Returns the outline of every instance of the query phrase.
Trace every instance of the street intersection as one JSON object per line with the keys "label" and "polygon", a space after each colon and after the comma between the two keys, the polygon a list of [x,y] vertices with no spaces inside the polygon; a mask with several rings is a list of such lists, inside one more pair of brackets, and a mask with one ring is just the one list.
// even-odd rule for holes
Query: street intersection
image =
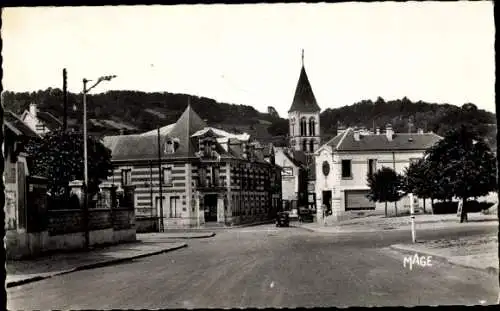
{"label": "street intersection", "polygon": [[[411,270],[403,264],[406,255],[388,247],[394,243],[408,243],[411,235],[402,231],[357,232],[336,234],[312,232],[297,227],[277,228],[271,224],[254,227],[220,230],[211,238],[189,240],[187,248],[111,266],[75,272],[28,284],[7,289],[9,309],[71,309],[202,308],[352,306],[474,305],[495,303],[498,296],[498,277],[483,271],[453,265],[439,259],[433,260],[431,266],[414,266]],[[419,239],[432,239],[480,234],[496,234],[497,226],[470,226],[466,228],[446,228],[419,232]]]}

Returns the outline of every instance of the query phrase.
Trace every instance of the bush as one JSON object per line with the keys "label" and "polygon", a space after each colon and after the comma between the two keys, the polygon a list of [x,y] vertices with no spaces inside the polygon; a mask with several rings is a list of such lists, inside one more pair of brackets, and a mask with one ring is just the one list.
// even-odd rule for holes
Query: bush
{"label": "bush", "polygon": [[433,204],[433,213],[436,214],[452,214],[457,212],[458,206],[458,202],[454,202],[453,201],[449,202],[437,202]]}
{"label": "bush", "polygon": [[[433,208],[433,214],[450,214],[457,213],[458,207],[458,202],[454,201],[450,202],[440,202],[434,203]],[[465,205],[466,211],[469,213],[476,213],[485,210],[489,209],[494,203],[490,202],[479,202],[474,200],[472,201],[467,201]]]}

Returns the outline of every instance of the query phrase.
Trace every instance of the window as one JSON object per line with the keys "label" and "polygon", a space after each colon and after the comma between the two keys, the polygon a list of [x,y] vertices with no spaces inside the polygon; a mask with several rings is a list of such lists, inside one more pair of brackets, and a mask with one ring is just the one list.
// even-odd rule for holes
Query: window
{"label": "window", "polygon": [[121,172],[121,182],[122,186],[129,185],[131,184],[131,169],[122,169]]}
{"label": "window", "polygon": [[170,167],[166,168],[163,168],[163,184],[167,186],[172,185],[172,171]]}
{"label": "window", "polygon": [[300,135],[302,136],[306,136],[306,133],[307,121],[305,117],[304,117],[300,119]]}
{"label": "window", "polygon": [[309,121],[309,135],[311,136],[315,136],[315,121],[314,117],[311,117]]}
{"label": "window", "polygon": [[171,197],[170,197],[169,216],[171,218],[176,218],[181,217],[180,208],[180,197],[178,196],[173,196]]}
{"label": "window", "polygon": [[295,120],[293,117],[290,122],[290,133],[292,137],[294,136],[294,132]]}
{"label": "window", "polygon": [[310,150],[308,151],[313,152],[314,152],[314,142],[312,139],[309,143],[309,148]]}
{"label": "window", "polygon": [[307,150],[307,140],[303,140],[302,143],[302,151],[306,152]]}
{"label": "window", "polygon": [[376,171],[376,159],[369,159],[368,162],[368,173],[369,175],[373,175]]}
{"label": "window", "polygon": [[217,167],[211,167],[211,184],[214,185],[218,185],[219,181],[219,168]]}
{"label": "window", "polygon": [[351,160],[342,160],[342,178],[351,178]]}

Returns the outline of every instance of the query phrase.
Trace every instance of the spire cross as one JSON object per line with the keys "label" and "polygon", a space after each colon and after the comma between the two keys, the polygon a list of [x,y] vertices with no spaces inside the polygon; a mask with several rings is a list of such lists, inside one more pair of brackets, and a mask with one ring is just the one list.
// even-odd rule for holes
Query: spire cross
{"label": "spire cross", "polygon": [[302,66],[304,66],[304,49],[302,49]]}

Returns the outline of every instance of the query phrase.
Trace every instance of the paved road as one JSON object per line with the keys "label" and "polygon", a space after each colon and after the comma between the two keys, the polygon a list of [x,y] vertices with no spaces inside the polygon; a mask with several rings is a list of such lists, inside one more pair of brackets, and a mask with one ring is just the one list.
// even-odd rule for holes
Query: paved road
{"label": "paved road", "polygon": [[[344,234],[340,235],[312,233],[300,228],[277,228],[267,225],[220,232],[214,238],[190,241],[188,248],[119,265],[78,272],[8,289],[8,308],[12,310],[25,309],[118,309],[137,308],[270,307],[348,306],[394,306],[495,303],[498,296],[498,278],[481,271],[454,266],[447,263],[435,261],[433,267],[407,269],[403,267],[402,254],[386,249],[391,244],[409,241],[409,233],[394,232]],[[421,240],[446,236],[455,237],[467,234],[497,233],[497,229],[493,227],[482,227],[463,232],[458,229],[419,233]]]}

